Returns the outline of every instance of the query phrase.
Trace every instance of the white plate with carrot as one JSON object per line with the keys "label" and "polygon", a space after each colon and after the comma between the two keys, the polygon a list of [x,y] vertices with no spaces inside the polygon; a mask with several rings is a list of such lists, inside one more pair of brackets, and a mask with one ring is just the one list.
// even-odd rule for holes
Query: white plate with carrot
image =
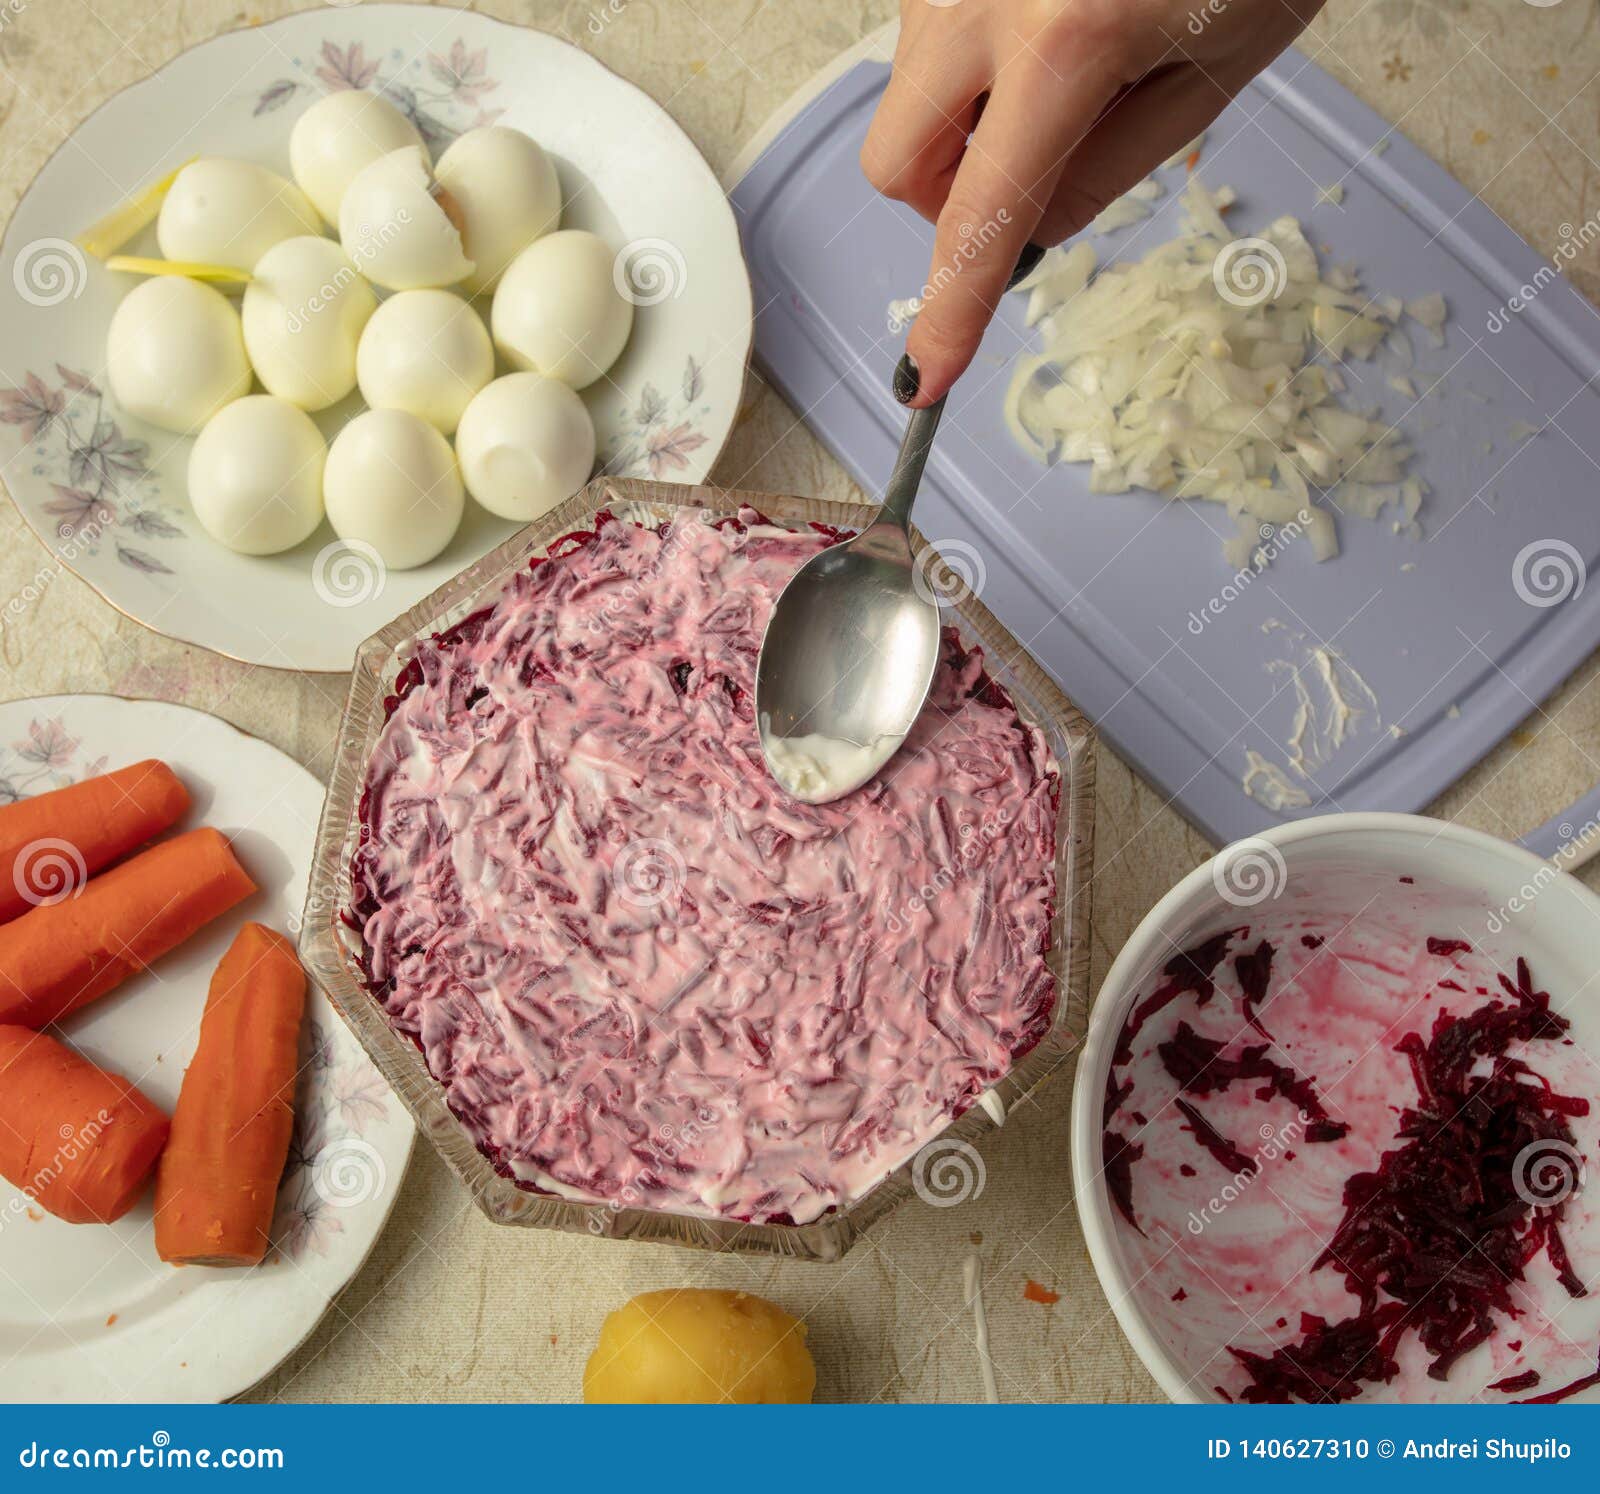
{"label": "white plate with carrot", "polygon": [[222,1400],[244,1391],[294,1351],[365,1260],[391,1209],[410,1154],[415,1126],[323,998],[302,980],[292,949],[323,792],[316,779],[282,753],[208,715],[175,705],[82,694],[0,704],[0,1174],[0,1399],[119,1402]]}

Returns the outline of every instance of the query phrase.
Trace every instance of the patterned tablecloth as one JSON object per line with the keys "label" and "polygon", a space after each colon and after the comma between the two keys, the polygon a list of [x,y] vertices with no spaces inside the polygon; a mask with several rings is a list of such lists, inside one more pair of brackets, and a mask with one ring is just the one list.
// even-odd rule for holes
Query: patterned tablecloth
{"label": "patterned tablecloth", "polygon": [[[362,1272],[307,1344],[252,1394],[266,1400],[564,1400],[578,1397],[583,1363],[606,1311],[637,1291],[682,1283],[741,1287],[772,1296],[806,1319],[819,1366],[818,1397],[837,1401],[979,1398],[979,1369],[962,1291],[962,1258],[975,1246],[983,1257],[997,1377],[1003,1399],[1148,1399],[1159,1393],[1123,1340],[1090,1267],[1070,1201],[1066,1144],[1070,1084],[1058,1083],[1016,1114],[988,1148],[983,1192],[954,1209],[908,1206],[838,1266],[796,1264],[491,1227],[429,1149],[421,1144],[388,1229]],[[1308,52],[1548,253],[1600,209],[1600,17],[1595,0],[1332,0],[1304,44]],[[648,91],[680,121],[719,170],[793,89],[894,12],[889,0],[495,0],[475,8],[563,35]],[[10,504],[0,505],[0,596],[37,595],[0,633],[0,695],[8,698],[73,690],[175,700],[208,710],[276,744],[325,777],[345,691],[344,680],[251,668],[157,637],[118,615],[72,576],[57,574]],[[289,0],[242,9],[232,0],[156,5],[146,0],[15,0],[0,7],[0,212],[8,212],[51,151],[105,98],[211,34],[299,9]],[[1529,829],[1600,779],[1600,700],[1592,658],[1549,703],[1535,704],[1504,744],[1433,807],[1441,815],[1507,836]],[[1093,948],[1095,982],[1145,910],[1212,849],[1103,746],[1098,789]],[[712,478],[726,484],[849,499],[860,495],[784,402],[752,375],[739,425]],[[1592,301],[1600,297],[1600,242],[1592,239],[1567,272]],[[1052,1304],[1024,1298],[1030,1280],[1060,1295]],[[0,348],[0,395],[16,381]]]}

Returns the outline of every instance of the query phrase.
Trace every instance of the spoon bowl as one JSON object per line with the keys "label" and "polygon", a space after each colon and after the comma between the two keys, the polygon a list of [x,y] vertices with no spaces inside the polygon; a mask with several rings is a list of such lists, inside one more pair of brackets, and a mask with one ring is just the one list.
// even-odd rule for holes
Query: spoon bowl
{"label": "spoon bowl", "polygon": [[943,401],[912,413],[879,518],[854,538],[822,550],[796,572],[773,605],[757,665],[755,707],[760,740],[769,771],[794,799],[820,804],[841,798],[870,781],[899,749],[926,701],[940,652],[941,612],[930,592],[920,587],[906,523],[942,408]]}
{"label": "spoon bowl", "polygon": [[778,600],[757,666],[756,707],[763,749],[773,774],[795,798],[821,804],[842,797],[871,780],[901,745],[925,702],[939,654],[940,620],[939,607],[916,592],[910,544],[904,531],[880,520],[855,540],[820,552],[795,574]]}

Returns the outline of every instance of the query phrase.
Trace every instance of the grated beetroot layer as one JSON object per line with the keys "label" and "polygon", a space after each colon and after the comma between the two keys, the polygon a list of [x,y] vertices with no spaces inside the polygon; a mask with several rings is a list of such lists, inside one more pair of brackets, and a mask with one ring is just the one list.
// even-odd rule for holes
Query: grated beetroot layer
{"label": "grated beetroot layer", "polygon": [[498,602],[419,647],[401,677],[368,771],[349,922],[361,932],[366,973],[393,1026],[419,1044],[453,1111],[499,1170],[523,1185],[590,1199],[763,1222],[806,1222],[861,1195],[991,1087],[1049,1028],[1057,990],[1046,960],[1054,899],[1058,772],[1041,733],[1024,722],[981,658],[947,630],[932,699],[902,753],[868,789],[830,806],[790,801],[765,772],[752,717],[753,669],[770,603],[795,569],[834,536],[777,530],[747,510],[734,522],[646,528],[606,516],[511,582]]}

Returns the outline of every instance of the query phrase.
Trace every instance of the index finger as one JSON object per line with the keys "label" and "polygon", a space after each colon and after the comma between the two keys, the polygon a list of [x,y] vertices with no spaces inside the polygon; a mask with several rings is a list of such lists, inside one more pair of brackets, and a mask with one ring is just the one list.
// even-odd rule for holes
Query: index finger
{"label": "index finger", "polygon": [[[1073,147],[1092,125],[1113,92],[1112,74],[1082,69],[1065,81],[1041,64],[1010,70],[999,80],[963,156],[938,219],[934,252],[918,315],[907,341],[907,354],[915,366],[917,391],[905,404],[922,408],[945,394],[972,359],[1017,262],[1041,218]],[[1054,114],[1049,129],[1041,129],[1039,101],[1049,84]]]}

